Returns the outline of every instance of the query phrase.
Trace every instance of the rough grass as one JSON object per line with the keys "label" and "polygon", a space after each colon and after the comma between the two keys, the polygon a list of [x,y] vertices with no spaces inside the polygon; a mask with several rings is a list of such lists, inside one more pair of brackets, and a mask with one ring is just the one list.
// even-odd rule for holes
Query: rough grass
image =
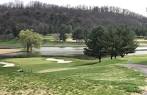
{"label": "rough grass", "polygon": [[0,48],[18,48],[22,47],[21,44],[18,39],[13,39],[11,40],[0,40]]}
{"label": "rough grass", "polygon": [[141,64],[147,64],[147,55],[136,55],[135,57],[135,54],[132,58],[132,56],[128,56],[127,58],[123,58],[129,61],[128,62],[128,63],[132,63]]}
{"label": "rough grass", "polygon": [[[145,85],[144,76],[138,72],[133,71],[123,67],[120,67],[119,64],[125,63],[129,62],[126,60],[135,59],[137,60],[136,57],[118,58],[119,59],[110,60],[106,58],[104,59],[102,63],[98,63],[98,60],[94,59],[89,59],[89,60],[82,58],[71,58],[59,57],[68,60],[72,60],[73,62],[69,64],[57,64],[56,62],[46,61],[44,57],[39,57],[35,58],[17,58],[1,59],[1,61],[12,62],[18,65],[14,68],[4,68],[0,67],[0,95],[5,93],[7,95],[130,95],[130,93],[140,93],[141,91],[138,87]],[[47,70],[60,69],[58,68],[63,69],[62,70],[45,73],[40,74],[35,72],[42,70]],[[25,69],[24,70],[24,72],[17,72],[17,70],[21,68]],[[139,58],[138,62],[142,60],[143,59]],[[77,68],[75,69],[69,69],[70,68]],[[64,69],[63,71],[64,68],[69,68],[65,70]]]}

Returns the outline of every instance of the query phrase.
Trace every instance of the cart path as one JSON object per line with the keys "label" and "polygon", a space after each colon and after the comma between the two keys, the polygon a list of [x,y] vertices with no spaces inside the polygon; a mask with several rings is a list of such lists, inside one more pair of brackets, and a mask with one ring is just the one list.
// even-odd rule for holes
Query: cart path
{"label": "cart path", "polygon": [[[130,69],[133,69],[142,73],[147,77],[147,65],[137,64],[130,63],[128,64],[123,64],[121,65]],[[142,95],[147,95],[147,91],[144,91]]]}
{"label": "cart path", "polygon": [[134,64],[130,63],[128,64],[124,64],[121,66],[127,67],[127,68],[136,70],[140,72],[144,73],[145,76],[147,76],[147,65],[138,64]]}

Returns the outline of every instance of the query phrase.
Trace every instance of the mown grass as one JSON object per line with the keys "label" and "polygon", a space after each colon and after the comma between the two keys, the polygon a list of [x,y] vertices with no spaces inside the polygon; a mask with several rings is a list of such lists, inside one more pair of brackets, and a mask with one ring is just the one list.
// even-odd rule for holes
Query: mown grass
{"label": "mown grass", "polygon": [[[106,58],[101,62],[103,63],[98,63],[98,59],[93,59],[75,58],[59,57],[57,58],[68,60],[72,60],[73,62],[69,64],[59,64],[55,62],[46,61],[44,57],[22,58],[15,58],[1,59],[0,61],[2,61],[11,62],[16,64],[16,67],[12,68],[4,68],[0,67],[0,94],[7,93],[5,94],[16,95],[129,95],[134,92],[140,93],[141,91],[138,86],[142,86],[146,84],[144,80],[145,80],[145,77],[140,73],[120,66],[119,64],[123,64],[128,63],[128,60],[132,60],[136,59],[138,63],[139,61],[140,63],[143,58],[145,60],[144,56],[140,57],[134,56],[136,57],[129,56],[131,57],[119,58],[111,60],[107,58]],[[57,71],[51,72],[41,73],[43,74],[35,73],[41,70],[59,69],[60,68],[70,68],[67,70]],[[18,72],[16,71],[21,68],[25,71],[23,72]],[[69,69],[71,68],[76,68],[74,69]]]}
{"label": "mown grass", "polygon": [[0,40],[0,48],[18,48],[22,47],[22,46],[19,40],[17,39],[14,39],[10,40]]}
{"label": "mown grass", "polygon": [[[51,38],[47,38],[45,36],[41,46],[50,47],[85,47],[85,43],[84,42],[80,43],[72,42],[63,42],[55,41],[51,41],[50,42]],[[21,43],[18,39],[13,39],[11,40],[0,40],[0,48],[22,48],[23,47]]]}

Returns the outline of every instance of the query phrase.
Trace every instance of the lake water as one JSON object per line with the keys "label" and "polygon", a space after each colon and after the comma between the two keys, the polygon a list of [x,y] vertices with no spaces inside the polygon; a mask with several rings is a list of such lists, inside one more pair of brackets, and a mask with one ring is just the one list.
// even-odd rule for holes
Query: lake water
{"label": "lake water", "polygon": [[83,51],[84,47],[42,47],[39,49],[35,49],[33,50],[41,53],[41,55],[83,55]]}
{"label": "lake water", "polygon": [[147,47],[140,47],[136,48],[136,49],[135,53],[131,53],[127,55],[142,55],[147,54]]}
{"label": "lake water", "polygon": [[[41,53],[41,55],[83,55],[83,53],[84,47],[42,47],[39,49],[35,49],[33,50]],[[138,47],[135,52],[136,53],[127,54],[130,55],[138,55],[147,54],[147,47]]]}
{"label": "lake water", "polygon": [[[47,56],[57,56],[55,55],[59,56],[57,55],[62,56],[66,56],[79,55],[83,55],[83,53],[84,47],[42,47],[39,49],[33,49],[33,51],[38,52],[42,55]],[[140,55],[147,54],[147,47],[138,47],[135,52],[136,53],[131,53],[127,55]],[[22,54],[24,54],[24,52],[18,52],[9,54],[1,55],[0,56],[0,57],[7,56],[14,56]]]}

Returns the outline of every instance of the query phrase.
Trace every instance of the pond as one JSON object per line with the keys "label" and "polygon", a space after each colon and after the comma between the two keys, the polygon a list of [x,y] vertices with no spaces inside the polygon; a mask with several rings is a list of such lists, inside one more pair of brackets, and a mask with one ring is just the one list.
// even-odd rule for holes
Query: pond
{"label": "pond", "polygon": [[[69,55],[83,55],[84,54],[83,51],[84,47],[42,47],[39,49],[35,49],[33,50],[41,53],[41,55],[66,55],[64,56]],[[147,54],[147,47],[139,47],[135,49],[137,50],[133,53],[127,54],[130,55],[140,55]]]}
{"label": "pond", "polygon": [[[42,47],[39,49],[33,49],[34,52],[39,52],[41,55],[46,56],[68,56],[79,55],[83,55],[84,53],[83,54],[84,47]],[[138,47],[135,52],[136,53],[131,53],[127,55],[140,55],[147,54],[147,47]],[[0,57],[7,56],[15,56],[25,54],[27,53],[21,52],[13,52],[15,53],[1,54]]]}
{"label": "pond", "polygon": [[42,47],[39,49],[34,49],[34,51],[39,52],[40,52],[41,55],[66,55],[64,56],[69,55],[83,55],[83,51],[84,47]]}
{"label": "pond", "polygon": [[130,55],[142,55],[147,54],[147,47],[139,47],[137,48],[136,49],[134,53],[127,54]]}
{"label": "pond", "polygon": [[[83,55],[84,54],[83,51],[84,47],[42,47],[39,49],[35,49],[33,50],[41,53],[41,55],[66,55],[64,56],[71,55]],[[147,54],[147,47],[138,47],[135,52],[136,53],[131,53],[127,55],[138,55]]]}

